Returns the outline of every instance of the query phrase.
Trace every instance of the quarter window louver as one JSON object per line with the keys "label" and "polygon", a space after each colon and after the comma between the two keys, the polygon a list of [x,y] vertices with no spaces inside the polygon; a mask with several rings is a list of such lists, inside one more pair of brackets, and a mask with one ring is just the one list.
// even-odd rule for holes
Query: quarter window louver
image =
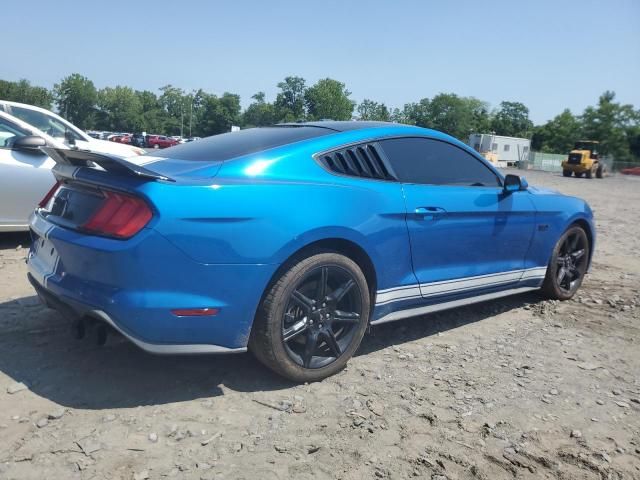
{"label": "quarter window louver", "polygon": [[395,178],[389,171],[381,157],[375,145],[371,144],[365,144],[347,148],[324,154],[318,159],[323,165],[327,169],[338,174],[356,177],[369,178],[381,180],[395,180]]}

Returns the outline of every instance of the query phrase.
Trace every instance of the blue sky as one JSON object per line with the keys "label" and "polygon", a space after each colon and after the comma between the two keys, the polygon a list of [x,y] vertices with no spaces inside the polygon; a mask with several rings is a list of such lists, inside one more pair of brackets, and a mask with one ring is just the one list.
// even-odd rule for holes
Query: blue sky
{"label": "blue sky", "polygon": [[245,107],[255,91],[265,90],[269,101],[275,98],[278,82],[288,75],[302,75],[309,85],[326,76],[345,82],[354,100],[373,99],[394,107],[442,92],[478,97],[496,107],[501,100],[521,101],[529,107],[535,123],[546,121],[566,107],[578,114],[605,90],[615,90],[618,100],[640,107],[640,0],[589,1],[585,0],[492,1],[330,0],[316,1],[242,0],[226,1],[107,1],[99,2],[34,0],[3,10],[0,37],[3,48],[0,78],[11,80],[26,78],[36,84],[50,87],[66,75],[76,71],[90,77],[98,88],[120,84],[151,91],[169,83],[188,90],[199,88],[217,94],[227,91],[240,94]]}

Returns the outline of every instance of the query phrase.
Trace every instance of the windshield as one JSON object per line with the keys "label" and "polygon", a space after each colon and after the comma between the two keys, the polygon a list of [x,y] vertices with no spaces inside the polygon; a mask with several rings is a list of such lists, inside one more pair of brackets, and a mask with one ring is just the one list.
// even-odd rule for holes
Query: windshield
{"label": "windshield", "polygon": [[35,110],[16,106],[11,106],[11,114],[29,124],[55,138],[64,139],[66,131],[70,131],[73,135],[75,140],[86,140],[77,129],[60,121],[52,115]]}

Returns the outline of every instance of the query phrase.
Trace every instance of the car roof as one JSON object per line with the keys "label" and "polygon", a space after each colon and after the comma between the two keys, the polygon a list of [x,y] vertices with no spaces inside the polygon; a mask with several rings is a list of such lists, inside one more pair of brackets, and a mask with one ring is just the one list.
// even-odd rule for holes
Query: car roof
{"label": "car roof", "polygon": [[291,122],[278,124],[275,126],[283,126],[290,127],[301,126],[324,128],[338,132],[342,132],[354,130],[395,127],[409,127],[406,125],[390,122],[376,121],[345,121],[323,120],[322,121],[302,122]]}

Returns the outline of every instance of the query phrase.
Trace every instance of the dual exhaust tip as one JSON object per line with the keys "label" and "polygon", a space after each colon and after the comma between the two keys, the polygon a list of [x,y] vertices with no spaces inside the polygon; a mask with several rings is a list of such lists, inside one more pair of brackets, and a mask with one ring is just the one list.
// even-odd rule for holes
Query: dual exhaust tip
{"label": "dual exhaust tip", "polygon": [[78,340],[81,340],[85,338],[91,337],[97,346],[103,346],[106,344],[109,333],[110,327],[104,323],[89,317],[76,318],[72,323],[71,332],[72,337]]}

